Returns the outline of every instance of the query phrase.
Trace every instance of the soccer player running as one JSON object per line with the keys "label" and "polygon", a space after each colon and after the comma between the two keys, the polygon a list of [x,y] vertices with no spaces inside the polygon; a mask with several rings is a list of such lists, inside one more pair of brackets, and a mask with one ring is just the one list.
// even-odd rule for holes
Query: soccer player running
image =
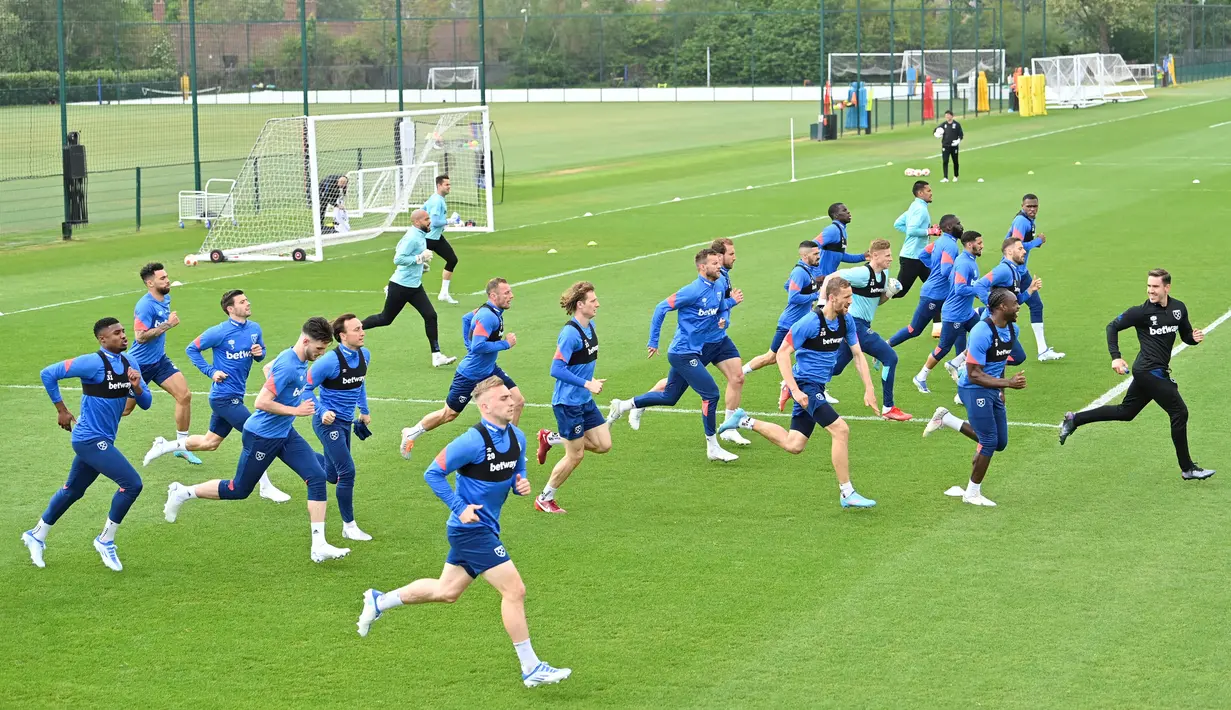
{"label": "soccer player running", "polygon": [[321,356],[327,349],[333,337],[329,320],[314,316],[304,323],[301,333],[294,345],[280,353],[269,368],[269,374],[255,401],[256,412],[243,424],[243,449],[239,458],[235,476],[230,480],[212,480],[192,486],[185,486],[176,481],[170,484],[164,510],[164,518],[173,524],[182,505],[192,499],[223,500],[240,500],[248,497],[259,479],[276,457],[289,467],[304,480],[308,487],[307,504],[311,529],[311,560],[317,562],[343,557],[350,552],[349,548],[336,548],[325,541],[325,524],[327,504],[326,475],[319,456],[292,426],[296,416],[313,416],[316,404],[310,395],[306,397],[308,364]]}
{"label": "soccer player running", "polygon": [[457,358],[442,354],[439,344],[437,314],[422,285],[422,276],[434,253],[428,250],[428,231],[430,227],[430,218],[427,211],[418,208],[411,213],[412,225],[397,244],[393,260],[396,267],[386,287],[386,296],[383,312],[369,316],[362,321],[363,330],[367,330],[391,325],[406,305],[411,305],[419,314],[424,322],[425,333],[431,349],[431,360],[433,368],[452,364]]}
{"label": "soccer player running", "polygon": [[[342,537],[349,540],[368,541],[373,537],[357,527],[353,507],[356,468],[351,452],[352,425],[356,434],[366,439],[370,419],[365,381],[372,353],[364,346],[364,327],[355,314],[347,313],[336,318],[331,325],[333,337],[340,344],[332,353],[316,360],[308,373],[306,397],[318,400],[312,391],[319,386],[320,394],[312,420],[313,429],[323,447],[323,465],[327,482],[335,485],[335,494],[343,525]],[[356,422],[356,408],[359,413]]]}
{"label": "soccer player running", "polygon": [[[80,499],[101,473],[119,486],[113,497],[104,527],[93,543],[105,566],[117,572],[122,570],[114,540],[117,529],[142,490],[142,480],[134,468],[114,445],[127,400],[131,398],[143,409],[148,409],[152,402],[150,391],[143,387],[140,373],[122,353],[129,346],[124,328],[116,318],[102,318],[94,324],[93,332],[101,347],[98,351],[49,365],[40,374],[44,387],[57,410],[59,427],[71,432],[71,445],[75,453],[65,485],[55,493],[35,526],[21,535],[35,567],[43,568],[46,540],[51,528],[68,509]],[[82,385],[81,416],[79,422],[65,405],[59,389],[59,380],[78,378]]]}
{"label": "soccer player running", "polygon": [[1063,445],[1079,426],[1102,421],[1132,421],[1150,401],[1154,401],[1169,415],[1172,439],[1183,480],[1202,480],[1215,474],[1213,469],[1204,469],[1192,460],[1187,439],[1188,410],[1175,382],[1170,375],[1170,363],[1173,345],[1177,334],[1184,343],[1193,346],[1204,341],[1204,331],[1192,328],[1186,304],[1170,296],[1172,278],[1167,270],[1159,268],[1147,272],[1147,301],[1120,314],[1106,328],[1108,346],[1113,368],[1119,375],[1130,374],[1130,367],[1122,357],[1118,341],[1119,331],[1135,327],[1139,343],[1139,352],[1131,368],[1131,380],[1127,392],[1119,405],[1109,405],[1074,413],[1066,413],[1060,427],[1059,441]]}
{"label": "soccer player running", "polygon": [[[939,236],[940,231],[939,227],[932,228],[928,206],[933,200],[932,189],[926,181],[916,181],[912,188],[913,200],[907,211],[900,215],[894,224],[894,228],[905,235],[903,247],[899,255],[899,270],[897,278],[902,285],[902,289],[893,298],[906,297],[916,280],[924,282],[929,278],[930,270],[922,258],[930,236]],[[933,337],[939,337],[940,319],[938,314],[934,317]]]}
{"label": "soccer player running", "polygon": [[962,498],[963,502],[978,506],[995,507],[995,503],[982,494],[981,486],[995,452],[1006,450],[1009,440],[1004,388],[1024,389],[1026,385],[1025,372],[1019,372],[1010,378],[1005,378],[1005,368],[1020,332],[1015,323],[1020,306],[1015,295],[1010,289],[996,288],[989,297],[988,315],[971,330],[967,352],[967,368],[960,374],[959,393],[968,413],[969,421],[962,421],[943,407],[938,408],[924,430],[925,437],[943,426],[958,431],[979,444],[972,463],[972,472],[966,487],[954,486],[945,491],[945,495]]}
{"label": "soccer player running", "polygon": [[[859,349],[876,358],[881,364],[882,393],[883,401],[879,414],[887,420],[907,421],[913,418],[894,405],[894,387],[895,373],[898,357],[893,349],[881,336],[871,329],[871,324],[878,307],[891,299],[890,280],[886,271],[891,266],[893,258],[891,242],[884,239],[872,240],[867,253],[868,264],[839,271],[827,278],[842,278],[850,284],[854,297],[848,311],[853,319]],[[831,378],[839,376],[854,357],[854,352],[848,345],[841,344]]]}
{"label": "soccer player running", "polygon": [[[371,588],[363,593],[363,608],[357,623],[359,636],[366,637],[372,624],[388,610],[401,605],[456,601],[477,577],[481,576],[501,594],[501,615],[520,662],[523,683],[528,687],[561,682],[570,676],[571,669],[553,667],[539,659],[532,648],[524,606],[526,587],[500,536],[500,513],[510,491],[522,497],[531,493],[531,486],[526,477],[525,436],[512,421],[520,407],[517,396],[496,375],[477,382],[471,397],[478,403],[481,420],[444,448],[425,473],[426,482],[451,511],[446,527],[450,549],[439,578],[420,579],[386,594]],[[456,489],[450,486],[446,476],[456,471]]]}
{"label": "soccer player running", "polygon": [[403,458],[410,459],[416,439],[423,434],[455,419],[467,405],[477,384],[492,376],[498,377],[513,394],[515,402],[514,423],[518,423],[526,401],[514,381],[497,364],[498,354],[515,346],[517,342],[515,333],[504,334],[504,313],[510,308],[514,295],[506,279],[497,277],[490,280],[486,287],[487,300],[483,305],[463,317],[463,336],[468,352],[457,367],[443,408],[424,416],[415,426],[403,428],[400,449]]}
{"label": "soccer player running", "polygon": [[[252,362],[265,360],[263,335],[259,324],[251,320],[251,303],[242,290],[226,290],[221,299],[221,308],[228,317],[221,323],[208,329],[186,347],[188,359],[211,381],[209,400],[212,415],[207,433],[170,441],[158,436],[143,460],[143,467],[164,454],[182,451],[215,451],[232,430],[241,430],[251,413],[244,404],[246,385]],[[259,484],[260,497],[279,503],[290,501],[290,496],[274,486],[266,474],[262,474]],[[213,363],[208,363],[202,355],[202,350],[212,350]]]}
{"label": "soccer player running", "polygon": [[545,463],[547,452],[553,446],[563,442],[566,454],[554,467],[544,490],[534,501],[535,510],[551,513],[566,513],[555,500],[555,494],[581,462],[587,450],[599,454],[606,454],[612,446],[609,427],[592,396],[601,393],[605,381],[594,377],[599,351],[599,342],[593,321],[600,306],[592,282],[580,281],[570,286],[560,297],[560,306],[572,317],[564,325],[558,337],[556,350],[549,373],[556,380],[551,402],[558,426],[558,433],[545,428],[538,432],[537,462],[541,465]]}
{"label": "soccer player running", "polygon": [[[958,256],[951,271],[951,283],[950,292],[943,305],[941,315],[944,327],[938,345],[928,357],[924,366],[911,381],[922,394],[931,394],[927,382],[930,373],[955,345],[959,354],[966,350],[967,334],[979,320],[973,305],[976,295],[975,284],[979,279],[977,258],[983,253],[983,236],[977,231],[969,230],[962,233],[960,242],[963,250]],[[950,370],[955,379],[958,373],[956,365],[950,364]]]}
{"label": "soccer player running", "polygon": [[701,411],[707,448],[707,458],[712,461],[728,462],[738,460],[738,456],[723,449],[718,441],[716,416],[719,393],[716,383],[702,360],[705,343],[710,342],[721,329],[720,319],[724,308],[730,308],[742,301],[742,292],[732,291],[732,304],[724,305],[721,284],[721,256],[707,247],[697,252],[694,259],[698,274],[697,279],[669,296],[657,306],[653,315],[647,349],[650,359],[658,353],[659,338],[664,319],[669,311],[678,311],[676,332],[668,349],[669,372],[664,392],[651,391],[629,400],[612,399],[607,420],[613,422],[634,408],[642,409],[648,406],[674,406],[688,387],[697,392],[702,401]]}
{"label": "soccer player running", "polygon": [[[842,345],[849,347],[865,388],[864,404],[879,413],[868,366],[857,339],[855,321],[848,312],[853,296],[851,285],[843,278],[834,276],[825,283],[825,304],[814,308],[792,326],[777,353],[777,364],[795,402],[789,432],[775,424],[747,416],[743,409],[738,409],[722,423],[722,429],[742,428],[752,430],[789,453],[798,454],[803,451],[817,423],[825,428],[831,436],[831,458],[839,486],[841,507],[874,507],[876,502],[858,494],[850,481],[848,444],[850,428],[825,399],[822,392],[830,380]],[[792,353],[795,357],[794,368],[791,362]]]}
{"label": "soccer player running", "polygon": [[[168,275],[161,263],[151,262],[142,267],[139,274],[147,288],[147,293],[139,299],[134,309],[134,344],[129,353],[130,359],[140,370],[144,384],[152,381],[173,397],[175,404],[176,439],[183,440],[190,436],[191,405],[191,393],[184,376],[165,354],[165,333],[180,323],[177,313],[171,309],[171,283]],[[176,451],[174,455],[193,464],[202,464],[201,460],[190,451]],[[125,410],[125,415],[131,412],[136,403],[130,401]]]}
{"label": "soccer player running", "polygon": [[952,111],[945,111],[945,121],[937,128],[941,135],[943,176],[941,182],[945,183],[949,182],[949,161],[953,161],[953,178],[952,182],[957,183],[959,175],[959,160],[958,155],[960,142],[964,137],[964,133],[960,124],[955,119]]}
{"label": "soccer player running", "polygon": [[425,203],[423,208],[430,216],[430,229],[426,238],[426,247],[445,260],[440,291],[437,300],[452,304],[458,303],[450,294],[450,284],[453,273],[458,263],[458,257],[442,232],[448,221],[445,197],[450,193],[450,180],[448,175],[440,175],[435,178],[436,191]]}
{"label": "soccer player running", "polygon": [[843,263],[862,263],[865,259],[865,254],[848,254],[846,250],[848,241],[847,229],[852,219],[851,213],[844,203],[834,203],[829,206],[828,213],[831,223],[823,229],[820,236],[814,241],[821,250],[820,259],[820,269],[823,275],[834,273]]}
{"label": "soccer player running", "polygon": [[958,217],[949,213],[941,217],[939,225],[942,234],[925,248],[923,259],[928,259],[929,275],[922,285],[919,301],[909,324],[900,329],[889,339],[888,344],[892,347],[919,336],[927,325],[941,312],[943,305],[951,290],[951,272],[956,259],[962,250],[958,242],[963,232],[963,227]]}
{"label": "soccer player running", "polygon": [[[1023,196],[1021,209],[1012,222],[1006,237],[1021,240],[1025,253],[1025,258],[1018,268],[1019,276],[1018,293],[1025,293],[1033,282],[1028,266],[1030,251],[1046,244],[1046,235],[1036,232],[1036,222],[1039,206],[1038,197],[1030,192]],[[1047,345],[1044,332],[1043,303],[1040,294],[1036,291],[1021,300],[1030,310],[1031,326],[1035,336],[1038,361],[1043,362],[1065,358],[1065,353],[1057,351]]]}
{"label": "soccer player running", "polygon": [[817,298],[817,293],[825,275],[819,267],[820,251],[815,241],[810,240],[799,243],[799,259],[792,269],[784,286],[788,294],[787,303],[778,320],[774,334],[768,351],[751,359],[742,369],[745,375],[776,362],[776,353],[793,324],[808,313]]}

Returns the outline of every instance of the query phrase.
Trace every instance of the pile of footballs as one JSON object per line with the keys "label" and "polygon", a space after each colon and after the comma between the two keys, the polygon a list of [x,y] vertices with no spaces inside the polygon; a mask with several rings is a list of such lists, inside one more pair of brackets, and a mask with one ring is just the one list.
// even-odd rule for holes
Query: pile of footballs
{"label": "pile of footballs", "polygon": [[904,174],[909,177],[921,177],[930,175],[930,169],[926,168],[919,169],[911,168],[905,168]]}

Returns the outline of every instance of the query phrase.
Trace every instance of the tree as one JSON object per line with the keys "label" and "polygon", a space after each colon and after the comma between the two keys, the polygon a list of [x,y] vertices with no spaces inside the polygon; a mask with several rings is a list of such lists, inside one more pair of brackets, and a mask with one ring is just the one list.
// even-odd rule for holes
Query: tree
{"label": "tree", "polygon": [[1055,13],[1063,22],[1071,25],[1088,39],[1097,43],[1100,53],[1110,53],[1112,49],[1111,41],[1113,33],[1126,29],[1142,28],[1148,24],[1153,16],[1152,12],[1153,4],[1150,0],[1099,0],[1095,3],[1088,0],[1051,0],[1048,4],[1048,10]]}

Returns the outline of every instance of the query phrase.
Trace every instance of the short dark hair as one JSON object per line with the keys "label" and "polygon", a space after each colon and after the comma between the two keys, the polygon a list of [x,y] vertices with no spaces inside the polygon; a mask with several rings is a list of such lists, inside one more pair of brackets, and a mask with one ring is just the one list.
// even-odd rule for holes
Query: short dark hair
{"label": "short dark hair", "polygon": [[995,310],[1005,304],[1008,298],[1012,297],[1015,298],[1015,294],[1011,289],[1002,287],[996,287],[991,290],[988,301],[989,310]]}
{"label": "short dark hair", "polygon": [[844,206],[844,203],[838,202],[830,205],[828,209],[828,216],[831,220],[836,219],[836,215],[840,207]]}
{"label": "short dark hair", "polygon": [[930,184],[925,181],[920,180],[915,182],[912,188],[912,194],[917,197],[922,190]]}
{"label": "short dark hair", "polygon": [[442,174],[435,177],[435,182],[436,186],[441,185],[445,181],[450,179],[448,174]]}
{"label": "short dark hair", "polygon": [[982,237],[982,234],[974,230],[967,230],[962,233],[960,241],[963,246],[974,242]]}
{"label": "short dark hair", "polygon": [[818,243],[814,240],[807,240],[800,242],[799,247],[802,249],[807,248],[818,248]]}
{"label": "short dark hair", "polygon": [[1157,277],[1161,279],[1164,285],[1171,285],[1171,275],[1167,270],[1160,268],[1156,268],[1148,271],[1148,277]]}
{"label": "short dark hair", "polygon": [[489,295],[496,291],[500,284],[508,284],[507,280],[501,277],[496,277],[489,280],[486,285],[485,293]]}
{"label": "short dark hair", "polygon": [[838,276],[833,276],[827,281],[825,288],[825,294],[826,298],[834,297],[842,290],[851,286],[849,281],[842,277]]}
{"label": "short dark hair", "polygon": [[944,111],[944,115],[948,116],[952,116],[954,115],[953,111],[949,110]]}
{"label": "short dark hair", "polygon": [[309,318],[303,325],[302,333],[315,341],[327,343],[332,340],[332,327],[329,321],[323,317],[317,316]]}
{"label": "short dark hair", "polygon": [[226,314],[228,308],[233,306],[235,298],[245,293],[241,290],[237,289],[233,289],[225,292],[222,297],[221,302],[222,309]]}
{"label": "short dark hair", "polygon": [[1002,244],[1002,248],[1001,249],[1002,253],[1006,252],[1010,248],[1014,242],[1020,243],[1022,240],[1016,237],[1011,236],[1006,238]]}
{"label": "short dark hair", "polygon": [[120,321],[113,317],[105,317],[99,320],[94,324],[93,331],[96,338],[102,331],[112,326],[120,323]]}
{"label": "short dark hair", "polygon": [[716,239],[711,243],[710,248],[714,253],[721,255],[725,255],[727,251],[727,246],[733,246],[733,240],[727,237],[723,237]]}
{"label": "short dark hair", "polygon": [[694,261],[696,266],[698,266],[707,261],[709,256],[718,254],[718,253],[707,247],[700,250],[696,253]]}
{"label": "short dark hair", "polygon": [[956,215],[952,214],[945,214],[940,219],[938,225],[943,232],[948,233],[948,231],[955,223],[959,223],[960,221]]}
{"label": "short dark hair", "polygon": [[1038,196],[1032,193],[1026,193],[1022,198],[1023,204],[1026,200],[1030,200],[1032,199],[1038,201]]}
{"label": "short dark hair", "polygon": [[346,313],[335,318],[331,325],[334,339],[341,343],[342,335],[346,329],[346,322],[352,319],[357,319],[357,315],[353,313]]}
{"label": "short dark hair", "polygon": [[152,278],[157,271],[164,270],[163,264],[156,262],[151,262],[144,265],[139,272],[140,277],[143,281],[147,281]]}

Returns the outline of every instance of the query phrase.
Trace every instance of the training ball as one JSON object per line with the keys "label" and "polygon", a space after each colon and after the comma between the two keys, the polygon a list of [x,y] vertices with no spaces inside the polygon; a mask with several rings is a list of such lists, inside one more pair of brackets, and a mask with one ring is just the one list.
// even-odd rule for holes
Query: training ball
{"label": "training ball", "polygon": [[935,138],[942,138],[944,134],[944,127],[939,126],[935,129],[933,134]]}
{"label": "training ball", "polygon": [[921,170],[920,174],[923,176],[929,176],[930,174],[930,169],[926,168],[925,168]]}
{"label": "training ball", "polygon": [[1193,182],[1193,184],[1200,184],[1200,180],[1199,179],[1195,179],[1191,182]]}
{"label": "training ball", "polygon": [[979,183],[983,183],[984,181],[983,177],[982,178],[977,179],[978,184]]}
{"label": "training ball", "polygon": [[184,262],[185,266],[192,267],[196,266],[198,263],[198,256],[190,254],[184,257]]}
{"label": "training ball", "polygon": [[904,171],[904,175],[910,177],[912,177],[916,175],[916,171],[912,168],[906,168]]}

